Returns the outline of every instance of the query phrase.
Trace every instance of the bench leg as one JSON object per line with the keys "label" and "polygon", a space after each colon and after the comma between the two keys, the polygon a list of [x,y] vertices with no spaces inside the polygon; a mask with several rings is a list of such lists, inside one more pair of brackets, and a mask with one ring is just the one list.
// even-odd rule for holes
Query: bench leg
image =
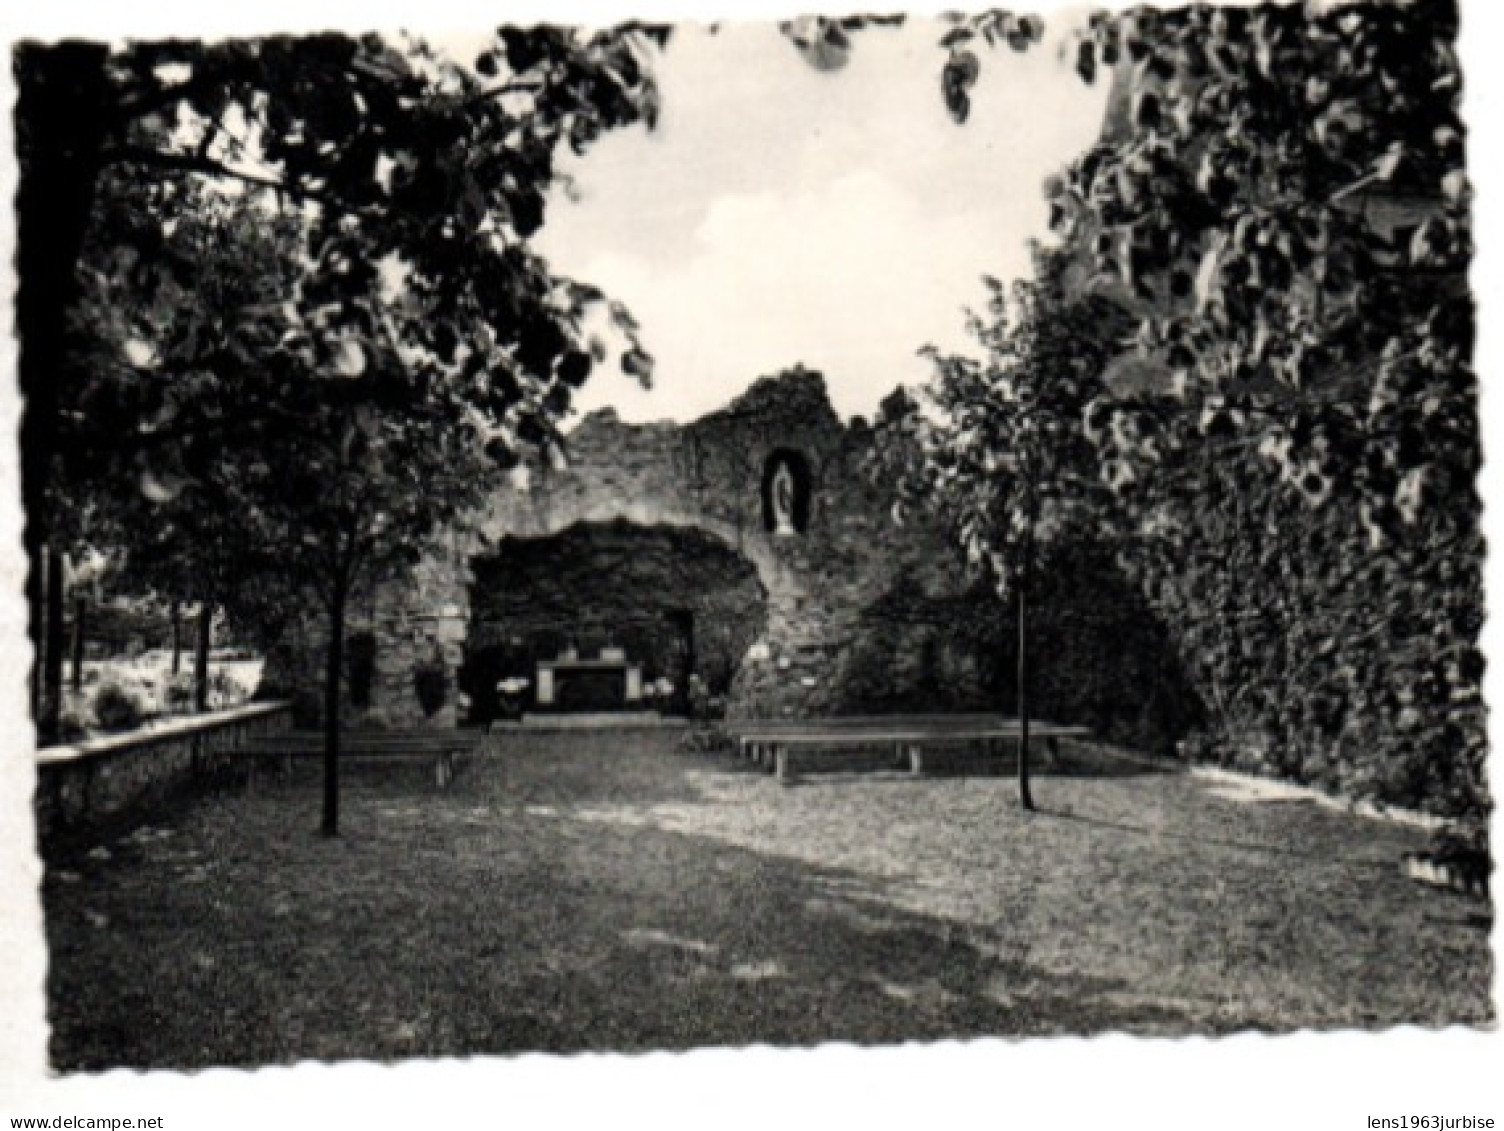
{"label": "bench leg", "polygon": [[1057,768],[1059,763],[1059,737],[1051,736],[1045,739],[1046,761],[1050,768]]}
{"label": "bench leg", "polygon": [[453,777],[453,768],[450,754],[445,753],[440,755],[436,761],[435,770],[436,783],[439,789],[446,789]]}
{"label": "bench leg", "polygon": [[921,745],[916,743],[907,746],[907,756],[909,771],[912,776],[918,777],[923,775],[923,758]]}
{"label": "bench leg", "polygon": [[793,779],[793,773],[790,764],[788,749],[786,746],[775,746],[773,753],[773,769],[777,778],[781,783],[786,785],[791,783]]}

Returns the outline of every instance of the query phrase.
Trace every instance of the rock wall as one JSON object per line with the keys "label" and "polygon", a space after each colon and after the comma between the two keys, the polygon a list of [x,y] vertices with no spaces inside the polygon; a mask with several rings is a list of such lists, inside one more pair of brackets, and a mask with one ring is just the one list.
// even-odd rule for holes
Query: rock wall
{"label": "rock wall", "polygon": [[[350,633],[371,632],[376,646],[367,663],[369,702],[346,704],[354,725],[453,726],[496,709],[495,683],[572,644],[587,658],[609,643],[624,648],[649,678],[667,677],[680,694],[668,707],[682,710],[686,682],[675,616],[692,613],[696,672],[735,717],[822,716],[903,711],[1014,709],[1017,623],[991,592],[969,581],[953,544],[923,517],[895,524],[891,488],[869,472],[873,433],[861,422],[842,423],[830,408],[820,376],[799,370],[759,381],[725,409],[688,424],[626,424],[606,410],[586,417],[567,437],[567,459],[500,476],[485,508],[451,530],[411,575],[353,603]],[[1031,619],[1034,703],[1040,715],[1156,746],[1172,744],[1199,710],[1152,614],[1103,553],[1086,548],[1063,556],[1039,586]],[[267,664],[277,689],[298,692],[301,725],[311,725],[318,713],[322,628],[313,620]],[[418,699],[416,672],[442,671],[446,689],[443,706],[429,714]],[[793,505],[781,524],[771,497],[779,463],[787,464]]]}
{"label": "rock wall", "polygon": [[[468,622],[469,538],[456,528],[405,577],[353,598],[347,611],[345,673],[342,714],[352,727],[428,726],[452,729],[462,721],[457,677],[464,660]],[[289,636],[267,650],[261,694],[284,697],[292,701],[295,727],[310,728],[321,724],[327,622],[320,612],[311,609]],[[419,674],[430,669],[444,674],[444,702],[434,711],[427,710],[418,693]],[[348,646],[355,637],[369,633],[375,644],[366,658],[367,670],[358,676],[359,650]],[[360,684],[367,685],[360,702],[350,693]]]}
{"label": "rock wall", "polygon": [[[565,460],[532,461],[499,480],[486,508],[452,530],[412,575],[351,609],[350,630],[373,632],[377,642],[369,707],[350,706],[354,723],[454,726],[465,656],[497,643],[506,577],[486,567],[507,547],[558,537],[584,524],[694,531],[746,564],[763,596],[753,633],[740,623],[720,623],[709,600],[697,614],[696,637],[752,640],[719,678],[729,683],[727,710],[732,716],[825,715],[892,709],[995,706],[1002,673],[978,626],[997,623],[999,608],[989,595],[970,591],[956,554],[937,531],[922,524],[894,525],[891,496],[863,468],[871,440],[863,424],[846,425],[833,413],[820,375],[796,370],[757,382],[726,408],[688,424],[626,424],[608,410],[588,415],[568,434]],[[317,624],[272,658],[272,683],[301,690],[305,714],[317,711],[308,690],[318,687]],[[413,671],[423,665],[443,667],[451,692],[442,710],[429,716],[419,705]],[[610,609],[592,608],[592,586],[582,584],[577,595],[582,623],[609,621]],[[780,488],[792,496],[782,520],[773,497]]]}
{"label": "rock wall", "polygon": [[[823,715],[906,706],[979,706],[991,701],[998,673],[969,646],[981,598],[969,592],[955,555],[936,531],[920,526],[894,527],[891,497],[862,467],[870,445],[865,427],[847,427],[834,415],[820,375],[797,370],[757,382],[726,408],[687,425],[623,423],[607,410],[586,418],[569,436],[567,466],[533,465],[515,490],[499,492],[479,525],[483,542],[549,537],[583,523],[623,521],[646,527],[690,527],[716,539],[752,567],[766,597],[766,623],[737,663],[730,680],[728,710],[734,715]],[[779,462],[788,463],[794,495],[789,530],[781,532],[771,495]],[[898,596],[906,598],[902,617],[888,616]],[[715,632],[709,622],[697,634]]]}

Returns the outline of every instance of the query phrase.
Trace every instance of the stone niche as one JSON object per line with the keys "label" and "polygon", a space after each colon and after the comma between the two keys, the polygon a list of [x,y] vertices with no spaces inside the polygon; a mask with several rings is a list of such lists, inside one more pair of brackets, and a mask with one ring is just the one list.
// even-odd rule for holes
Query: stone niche
{"label": "stone niche", "polygon": [[[370,631],[375,646],[362,651],[369,705],[354,710],[354,720],[451,726],[492,709],[486,687],[572,645],[583,656],[614,645],[645,666],[644,676],[684,685],[687,634],[696,674],[723,695],[731,717],[817,716],[875,711],[997,707],[1008,685],[996,641],[1005,617],[994,598],[969,584],[953,545],[922,519],[895,524],[891,487],[870,474],[871,431],[836,417],[819,374],[798,369],[758,381],[725,408],[690,423],[627,424],[606,409],[586,416],[566,436],[565,460],[535,460],[499,477],[484,509],[460,523],[409,579],[386,587],[358,609],[351,631]],[[442,669],[449,689],[444,707],[430,714],[414,691],[417,667]],[[463,693],[471,710],[455,710]]]}
{"label": "stone niche", "polygon": [[746,648],[762,635],[767,620],[767,598],[754,566],[719,538],[691,527],[640,526],[622,519],[604,523],[581,522],[549,537],[503,539],[494,552],[473,558],[469,626],[459,684],[469,697],[478,722],[504,713],[495,689],[502,680],[529,680],[524,705],[537,710],[537,663],[567,655],[587,663],[598,659],[637,667],[646,694],[623,700],[628,667],[580,668],[559,676],[553,705],[557,710],[618,709],[633,706],[683,712],[692,671],[707,683],[709,694],[724,696]]}

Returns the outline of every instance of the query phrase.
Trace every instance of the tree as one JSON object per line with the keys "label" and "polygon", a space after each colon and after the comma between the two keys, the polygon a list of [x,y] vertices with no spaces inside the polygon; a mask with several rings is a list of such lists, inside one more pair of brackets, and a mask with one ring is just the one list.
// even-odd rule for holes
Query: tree
{"label": "tree", "polygon": [[[1214,433],[1257,434],[1261,454],[1315,504],[1338,479],[1363,488],[1365,520],[1377,537],[1391,536],[1414,515],[1416,498],[1470,493],[1478,464],[1474,378],[1467,365],[1473,329],[1464,273],[1471,250],[1455,0],[1397,0],[1374,5],[1267,4],[1251,9],[1202,5],[1094,13],[1073,42],[1075,70],[1087,84],[1104,75],[1114,85],[1101,141],[1046,186],[1053,229],[1080,257],[1081,284],[1115,299],[1139,319],[1131,347],[1135,372],[1154,375],[1153,398],[1123,398],[1110,389],[1098,413],[1136,413],[1115,456],[1157,463]],[[1003,42],[1025,51],[1043,35],[1039,19],[993,10],[946,18],[942,93],[955,122],[965,124],[984,48]],[[849,36],[870,20],[799,21],[784,30],[807,58],[817,48],[850,50]]]}
{"label": "tree", "polygon": [[[144,301],[183,264],[160,254],[175,197],[203,181],[303,216],[316,226],[320,261],[341,266],[311,275],[295,298],[307,315],[322,310],[314,347],[326,363],[354,357],[347,338],[373,329],[343,297],[364,291],[379,272],[402,279],[415,312],[401,327],[417,344],[453,364],[464,346],[476,369],[491,363],[496,383],[484,399],[492,416],[587,375],[592,358],[566,324],[600,293],[555,277],[525,243],[543,222],[544,198],[559,145],[583,149],[604,130],[656,117],[650,46],[667,40],[666,29],[630,25],[601,33],[503,29],[472,70],[437,56],[419,41],[333,35],[207,43],[21,45],[17,50],[18,230],[20,376],[26,407],[20,444],[33,608],[40,609],[40,572],[58,462],[83,449],[74,427],[87,423],[77,406],[93,391],[93,374],[79,369],[66,321],[80,294],[78,273],[91,225],[134,253],[131,281]],[[118,447],[127,448],[141,440],[141,416],[122,418]],[[623,364],[645,375],[649,361],[632,340]],[[526,414],[541,435],[552,408]],[[611,309],[630,342],[634,329],[625,311]],[[485,325],[485,336],[455,332]]]}
{"label": "tree", "polygon": [[[405,345],[397,333],[345,338],[360,362],[326,369],[319,363],[317,320],[301,321],[297,305],[272,299],[300,290],[322,268],[309,241],[318,228],[301,217],[267,214],[253,203],[236,197],[206,201],[178,218],[163,251],[193,264],[190,286],[161,292],[151,312],[103,298],[99,311],[132,310],[139,317],[128,342],[97,338],[104,356],[136,356],[120,387],[157,405],[148,460],[140,447],[115,463],[100,459],[101,485],[115,484],[115,503],[137,576],[199,601],[201,635],[218,601],[238,602],[237,589],[265,575],[294,609],[311,596],[326,625],[324,832],[337,833],[339,724],[345,617],[351,595],[414,562],[428,536],[479,497],[507,420],[491,421],[479,409],[467,367],[451,366]],[[374,293],[347,296],[388,330],[404,316],[405,295],[392,295],[373,279]],[[101,359],[95,396],[112,396],[111,377],[122,377]],[[198,320],[218,326],[205,353],[189,329]]]}
{"label": "tree", "polygon": [[[937,44],[947,53],[941,76],[941,92],[948,111],[958,124],[965,124],[970,114],[971,90],[981,74],[981,61],[976,51],[1006,43],[1016,52],[1025,51],[1041,40],[1045,26],[1039,16],[1019,16],[999,8],[973,13],[947,13],[941,17],[947,28]],[[869,28],[902,26],[907,18],[902,14],[887,16],[864,15],[841,17],[808,16],[779,24],[782,32],[810,65],[820,71],[836,71],[845,65],[853,46],[852,35]]]}
{"label": "tree", "polygon": [[[197,569],[244,562],[247,546],[267,546],[282,573],[315,592],[328,620],[324,832],[338,831],[339,696],[345,607],[355,587],[414,559],[425,536],[474,496],[484,466],[509,465],[524,445],[549,445],[575,389],[608,354],[605,345],[585,335],[584,314],[606,298],[596,289],[553,275],[526,242],[539,226],[556,146],[586,147],[602,129],[653,118],[656,108],[644,41],[663,42],[666,32],[631,27],[595,34],[504,29],[472,73],[409,42],[398,49],[374,37],[138,46],[103,64],[119,100],[109,120],[130,119],[97,153],[93,205],[97,236],[87,242],[96,277],[122,279],[122,287],[86,311],[81,336],[95,347],[66,349],[48,426],[71,443],[38,453],[31,486],[42,493],[123,481],[136,484],[168,537]],[[608,305],[625,343],[621,368],[645,381],[651,368],[626,310]],[[53,60],[35,47],[22,61],[23,79],[54,74]],[[48,142],[32,136],[31,166],[46,166]],[[115,174],[126,167],[155,171],[162,180]],[[146,122],[144,105],[176,116]]]}
{"label": "tree", "polygon": [[[1386,5],[1264,5],[1250,11],[1206,5],[1094,15],[1075,40],[1072,59],[1082,81],[1113,83],[1101,140],[1046,186],[1055,232],[1070,263],[1068,291],[1107,299],[1133,321],[1087,411],[1087,435],[1116,494],[1126,560],[1178,641],[1231,748],[1263,734],[1272,771],[1474,818],[1486,808],[1477,632],[1481,616],[1476,379],[1470,363],[1475,318],[1464,278],[1471,245],[1452,2],[1400,0]],[[951,75],[975,78],[980,38],[959,20],[943,80],[953,118],[965,122],[965,103],[953,104]]]}
{"label": "tree", "polygon": [[[69,459],[57,461],[49,488],[65,517],[85,512],[92,516],[92,534],[120,555],[122,580],[138,594],[157,593],[166,600],[173,629],[174,675],[178,672],[182,604],[197,605],[193,702],[198,711],[206,709],[211,628],[217,610],[252,580],[277,572],[275,549],[255,537],[236,500],[216,484],[238,449],[255,444],[265,424],[231,386],[264,381],[259,370],[278,361],[270,341],[256,341],[250,321],[257,312],[280,305],[286,292],[277,266],[297,234],[297,220],[245,207],[204,186],[186,186],[165,206],[172,211],[158,219],[169,231],[155,255],[169,278],[144,292],[134,284],[142,276],[137,249],[115,245],[111,229],[92,231],[84,247],[79,300],[69,318],[73,363],[90,375],[71,410]],[[109,184],[107,177],[102,197],[145,209],[148,203],[134,186]],[[122,420],[133,429],[122,435]]]}
{"label": "tree", "polygon": [[1084,252],[1096,285],[1116,295],[1139,316],[1134,363],[1156,377],[1148,397],[1135,404],[1139,436],[1154,438],[1153,450],[1135,451],[1136,438],[1119,428],[1119,455],[1155,463],[1218,432],[1257,437],[1257,452],[1315,504],[1340,480],[1361,490],[1365,519],[1377,538],[1398,535],[1407,498],[1428,487],[1438,494],[1469,493],[1478,463],[1465,268],[1470,249],[1453,5],[1445,0],[1417,1],[1319,11],[1270,4],[1251,11],[1202,7],[1095,17],[1078,44],[1081,73],[1090,80],[1098,65],[1116,68],[1114,107],[1103,140],[1049,187],[1056,231]]}
{"label": "tree", "polygon": [[[1094,20],[1077,45],[1084,76],[1098,63],[1115,69],[1114,105],[1102,141],[1051,185],[1056,230],[1081,259],[1085,284],[1133,311],[1139,326],[1107,392],[1090,410],[1091,432],[1138,519],[1138,573],[1179,632],[1228,733],[1261,734],[1272,771],[1476,819],[1485,808],[1476,637],[1481,611],[1476,378],[1470,363],[1475,319],[1464,276],[1471,246],[1452,3],[1420,0],[1367,7],[1144,10]],[[1241,609],[1249,590],[1266,595],[1257,608]]]}
{"label": "tree", "polygon": [[1014,600],[1018,619],[1019,802],[1025,810],[1034,808],[1029,777],[1030,665],[1028,605],[1036,574],[1049,557],[1078,538],[1099,533],[1108,503],[1096,466],[1096,452],[1085,432],[1085,407],[1100,395],[1115,323],[1110,304],[1067,292],[1067,258],[1036,249],[1036,278],[1017,283],[1011,291],[995,279],[986,280],[990,298],[984,314],[970,316],[968,327],[984,354],[979,358],[924,350],[935,366],[935,380],[920,391],[926,406],[917,412],[885,411],[885,419],[912,432],[920,458],[909,477],[907,492],[940,504],[969,559],[995,579],[1000,596]]}

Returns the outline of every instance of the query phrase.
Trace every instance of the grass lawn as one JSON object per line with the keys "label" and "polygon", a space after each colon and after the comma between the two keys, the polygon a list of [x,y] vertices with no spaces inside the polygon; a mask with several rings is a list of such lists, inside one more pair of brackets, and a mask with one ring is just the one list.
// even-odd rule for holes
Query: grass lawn
{"label": "grass lawn", "polygon": [[1037,779],[1038,814],[1019,813],[1006,775],[909,779],[893,774],[811,776],[788,788],[724,756],[677,752],[671,732],[492,737],[489,753],[440,793],[417,767],[355,768],[347,773],[342,838],[318,838],[318,777],[187,799],[132,830],[55,853],[45,878],[53,1064],[62,1071],[549,1051],[608,1050],[1124,1031],[1160,1034],[1490,1022],[1489,905],[1403,878],[1400,854],[1425,842],[1417,831],[1304,803],[1236,800],[1187,775],[1154,772],[1097,748],[1067,746],[1067,766]]}

